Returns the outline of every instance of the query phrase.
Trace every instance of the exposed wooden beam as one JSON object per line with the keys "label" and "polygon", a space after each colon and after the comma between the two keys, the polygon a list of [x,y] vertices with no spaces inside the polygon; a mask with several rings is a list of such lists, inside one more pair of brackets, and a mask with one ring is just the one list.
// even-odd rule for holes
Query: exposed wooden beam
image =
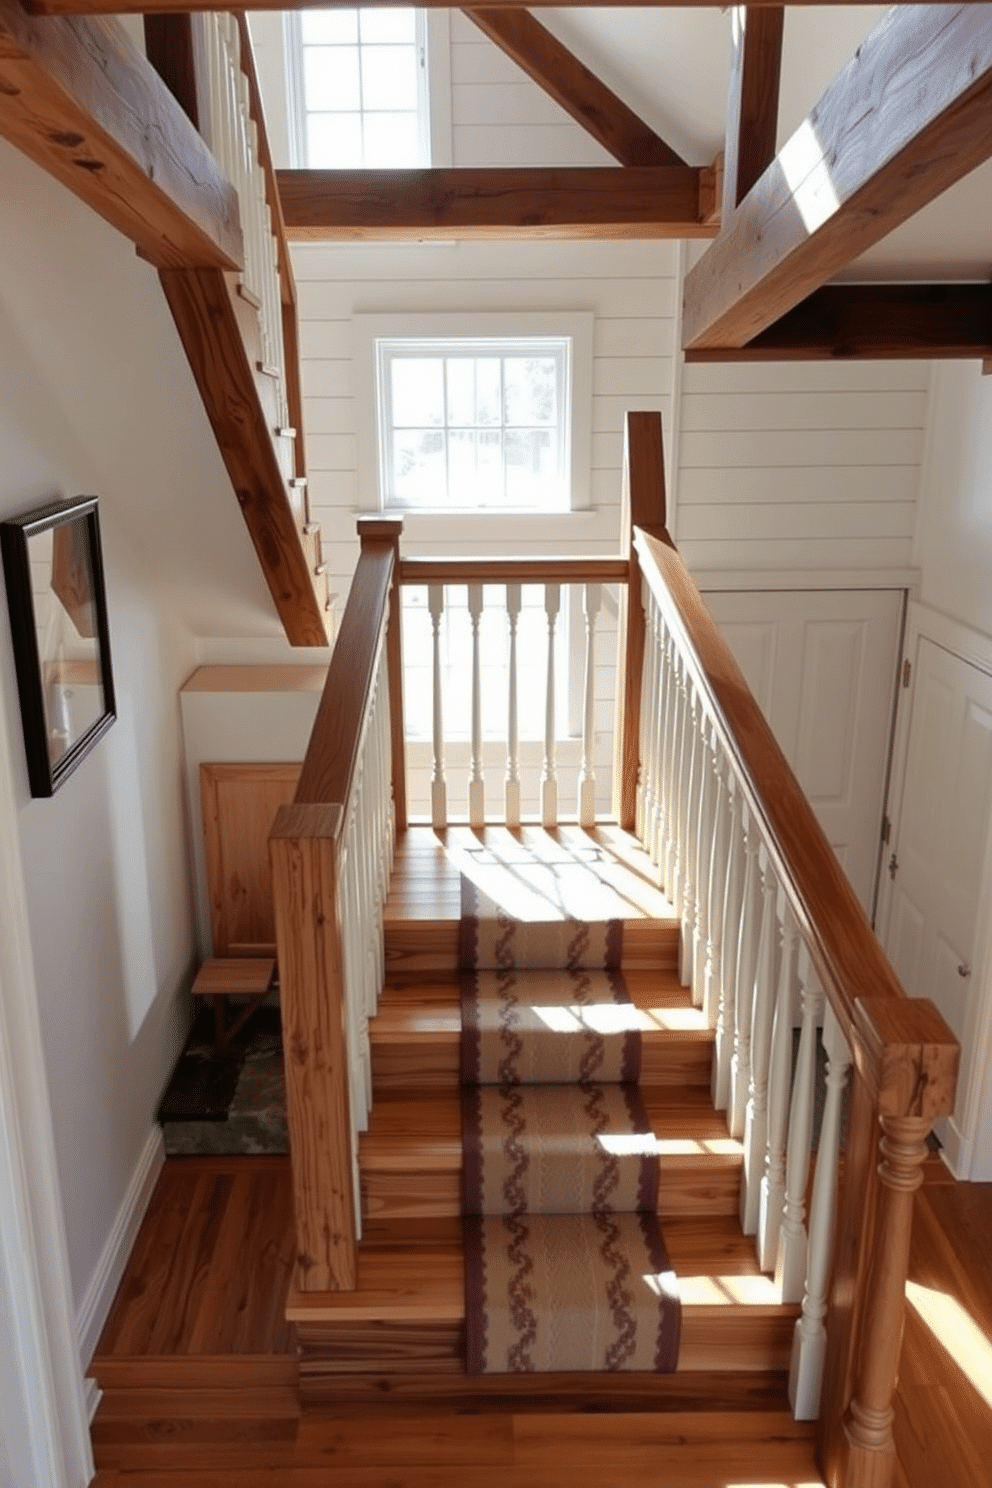
{"label": "exposed wooden beam", "polygon": [[464,11],[473,22],[621,164],[627,166],[681,166],[686,162],[526,9],[488,8]]}
{"label": "exposed wooden beam", "polygon": [[291,508],[287,487],[274,449],[270,423],[263,409],[227,279],[219,269],[161,271],[160,278],[264,574],[288,639],[297,646],[327,646],[324,614],[314,589],[313,576]]}
{"label": "exposed wooden beam", "polygon": [[764,361],[796,361],[842,359],[956,359],[992,357],[992,284],[924,284],[833,285],[822,287],[744,347],[705,348],[686,351],[687,362]]}
{"label": "exposed wooden beam", "polygon": [[935,5],[892,8],[884,17],[737,209],[736,215],[686,279],[682,340],[686,347],[743,346],[941,192],[992,155],[992,4],[950,7]]}
{"label": "exposed wooden beam", "polygon": [[[144,13],[149,0],[29,0],[31,11],[39,15],[94,13]],[[589,6],[607,9],[618,7],[701,8],[714,9],[720,0],[562,0],[563,8],[581,8]],[[328,0],[277,0],[253,0],[252,10],[301,10],[327,7]],[[216,9],[216,0],[155,0],[156,12],[203,11]],[[535,0],[494,0],[492,8],[513,10],[528,8]],[[852,0],[790,0],[789,4],[806,5],[850,5]],[[423,8],[450,8],[450,0],[420,0]],[[365,0],[370,8],[395,6],[396,0]],[[782,0],[753,0],[754,6],[779,5]],[[857,5],[871,5],[875,0],[853,0]]]}
{"label": "exposed wooden beam", "polygon": [[784,7],[752,8],[736,7],[732,15],[732,57],[724,158],[723,221],[728,223],[737,206],[775,158],[784,16]]}
{"label": "exposed wooden beam", "polygon": [[132,239],[146,257],[159,267],[200,266],[238,268],[243,260],[237,194],[161,78],[117,21],[106,17],[35,21],[15,0],[0,0],[0,134],[71,190],[111,224]]}
{"label": "exposed wooden beam", "polygon": [[701,185],[713,172],[687,167],[590,168],[333,171],[278,171],[277,176],[288,236],[291,240],[370,239],[380,240],[542,238],[667,238],[715,236],[716,226],[701,221]]}

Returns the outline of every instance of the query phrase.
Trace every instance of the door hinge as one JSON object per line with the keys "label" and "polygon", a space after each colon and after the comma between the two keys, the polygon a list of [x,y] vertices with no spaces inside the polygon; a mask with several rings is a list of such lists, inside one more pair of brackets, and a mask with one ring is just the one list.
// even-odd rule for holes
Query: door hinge
{"label": "door hinge", "polygon": [[910,661],[907,657],[904,661],[902,675],[902,686],[907,689],[910,685],[911,671],[912,670]]}
{"label": "door hinge", "polygon": [[899,867],[897,857],[894,852],[891,856],[888,867],[890,878],[894,881]]}
{"label": "door hinge", "polygon": [[887,815],[883,815],[881,834],[881,840],[884,845],[889,843],[891,832],[891,822]]}

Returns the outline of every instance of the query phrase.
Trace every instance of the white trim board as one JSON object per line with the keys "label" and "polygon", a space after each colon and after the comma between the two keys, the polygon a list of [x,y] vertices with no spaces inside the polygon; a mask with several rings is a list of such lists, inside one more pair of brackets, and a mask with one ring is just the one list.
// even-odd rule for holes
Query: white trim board
{"label": "white trim board", "polygon": [[165,1159],[162,1131],[156,1124],[151,1129],[95,1268],[77,1309],[76,1328],[80,1356],[84,1369],[88,1367],[122,1279],[124,1271]]}
{"label": "white trim board", "polygon": [[908,590],[911,599],[919,590],[922,574],[918,568],[822,569],[798,569],[794,568],[739,570],[708,568],[694,568],[691,575],[701,592],[729,592],[740,591],[757,592],[833,590],[880,590],[891,589]]}

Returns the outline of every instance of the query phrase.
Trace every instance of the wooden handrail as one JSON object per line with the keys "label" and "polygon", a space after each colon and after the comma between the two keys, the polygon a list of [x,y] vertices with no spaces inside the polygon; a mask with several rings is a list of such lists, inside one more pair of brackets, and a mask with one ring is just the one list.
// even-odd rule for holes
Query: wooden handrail
{"label": "wooden handrail", "polygon": [[403,523],[371,521],[359,524],[362,546],[295,796],[295,804],[336,802],[345,806],[349,800],[372,691],[389,620],[391,591],[397,560],[397,544]]}
{"label": "wooden handrail", "polygon": [[544,583],[627,582],[629,571],[629,559],[620,557],[514,557],[489,558],[453,557],[403,557],[399,564],[399,580],[401,585],[477,583],[488,584],[511,582],[538,584]]}

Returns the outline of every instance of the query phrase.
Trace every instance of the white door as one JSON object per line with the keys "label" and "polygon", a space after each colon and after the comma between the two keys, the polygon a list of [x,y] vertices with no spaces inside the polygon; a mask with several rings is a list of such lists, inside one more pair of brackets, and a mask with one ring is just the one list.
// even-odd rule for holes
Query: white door
{"label": "white door", "polygon": [[992,799],[992,677],[924,636],[919,637],[914,663],[906,764],[900,799],[893,813],[895,828],[888,882],[883,882],[880,923],[883,944],[909,994],[933,999],[958,1039],[964,1038],[971,979],[971,960]]}
{"label": "white door", "polygon": [[871,916],[876,882],[904,600],[902,590],[819,590],[811,591],[706,593],[706,600],[864,908]]}

